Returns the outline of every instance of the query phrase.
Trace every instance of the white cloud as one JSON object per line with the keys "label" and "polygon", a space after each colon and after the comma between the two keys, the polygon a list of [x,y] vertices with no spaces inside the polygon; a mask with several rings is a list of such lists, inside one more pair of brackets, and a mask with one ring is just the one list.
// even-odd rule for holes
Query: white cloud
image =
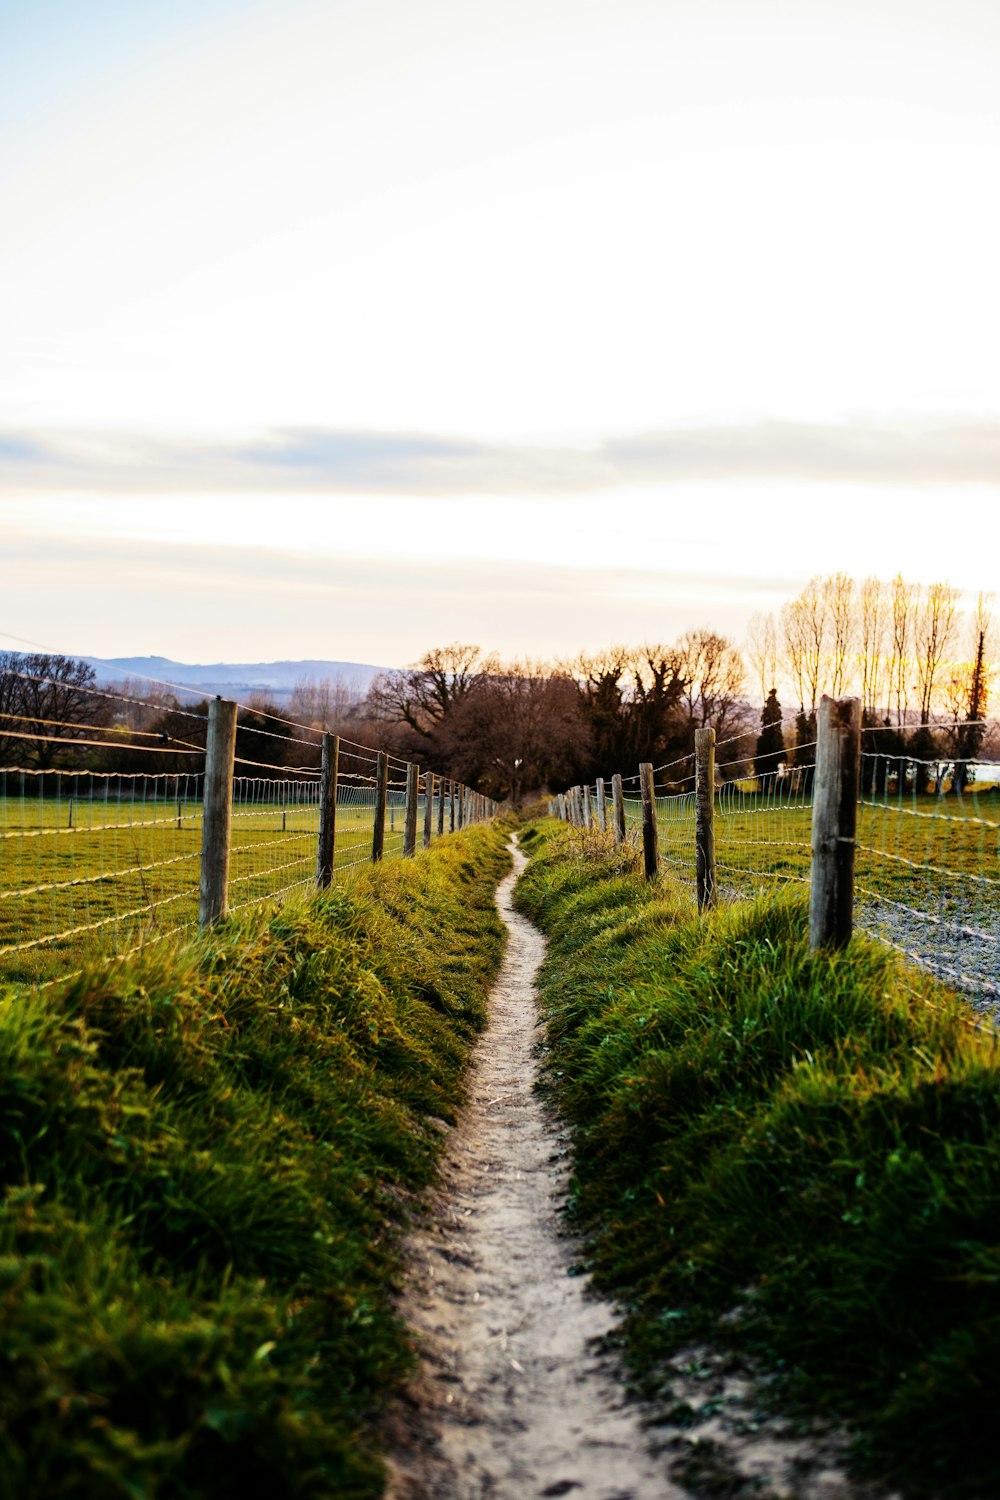
{"label": "white cloud", "polygon": [[26,430],[0,431],[0,489],[34,491],[162,493],[263,492],[437,496],[583,494],[644,485],[774,479],[814,483],[902,485],[997,485],[1000,481],[1000,421],[825,422],[776,421],[684,428],[609,438],[588,445],[518,444],[427,433],[294,428],[264,432],[254,439],[228,442],[121,431],[84,430],[38,434]]}

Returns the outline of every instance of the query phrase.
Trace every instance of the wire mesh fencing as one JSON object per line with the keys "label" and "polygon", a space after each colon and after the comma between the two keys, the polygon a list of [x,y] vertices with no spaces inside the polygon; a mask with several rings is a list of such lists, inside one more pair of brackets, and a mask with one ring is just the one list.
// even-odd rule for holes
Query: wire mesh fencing
{"label": "wire mesh fencing", "polygon": [[0,971],[6,979],[36,982],[63,974],[82,960],[126,952],[144,942],[177,932],[197,920],[203,774],[103,774],[87,771],[0,769]]}
{"label": "wire mesh fencing", "polygon": [[931,773],[938,774],[939,761],[910,760],[906,773],[892,763],[899,758],[862,753],[856,864],[856,909],[858,924],[954,986],[997,1002],[1000,994],[1000,784],[981,779],[995,769],[986,761],[969,765],[974,778],[960,796],[949,794],[939,778],[936,790],[923,790]]}
{"label": "wire mesh fencing", "polygon": [[243,776],[234,778],[228,910],[241,910],[265,900],[278,900],[297,892],[311,892],[316,886],[316,856],[320,816],[320,772],[301,771],[295,780],[273,780]]}
{"label": "wire mesh fencing", "polygon": [[[917,757],[899,748],[880,750],[880,736],[900,738],[889,726],[864,731],[856,793],[853,880],[853,923],[992,1010],[1000,1004],[1000,763],[984,758]],[[817,740],[795,744],[794,752],[755,759],[736,738],[716,746],[712,828],[715,893],[720,900],[739,900],[795,883],[809,890],[813,879]],[[698,842],[696,791],[699,773],[694,754],[651,768],[654,786],[653,812],[659,865],[684,883],[695,886]],[[607,784],[598,783],[575,797],[576,788],[551,804],[552,811],[572,822],[597,828]],[[625,834],[638,844],[644,822],[640,775],[618,777],[625,813]],[[988,724],[986,738],[996,742],[995,725]],[[935,726],[941,734],[966,726]]]}
{"label": "wire mesh fencing", "polygon": [[[408,777],[407,761],[259,710],[246,710],[243,722],[237,720],[238,705],[230,704],[233,732],[221,777],[213,771],[212,713],[171,708],[170,731],[39,719],[22,729],[19,716],[0,714],[0,731],[17,750],[25,739],[50,759],[139,760],[150,770],[104,770],[85,765],[0,767],[0,980],[38,985],[69,977],[86,964],[120,957],[206,922],[206,868],[222,869],[222,897],[214,915],[303,896],[375,859],[392,860],[403,857],[409,780],[418,799],[408,814],[430,840],[495,814],[496,804],[450,781]],[[208,851],[208,783],[213,779],[225,802],[224,849]],[[94,689],[103,704],[164,715],[163,706]],[[329,819],[328,869],[323,862],[324,815]],[[303,764],[284,764],[295,731],[295,755]],[[327,767],[324,742],[337,746]],[[164,759],[184,769],[159,770]],[[427,817],[427,786],[433,798]]]}

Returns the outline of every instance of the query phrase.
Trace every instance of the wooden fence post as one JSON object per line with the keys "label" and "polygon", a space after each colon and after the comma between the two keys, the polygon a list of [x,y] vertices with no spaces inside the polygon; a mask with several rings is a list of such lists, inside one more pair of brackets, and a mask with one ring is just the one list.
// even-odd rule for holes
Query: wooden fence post
{"label": "wooden fence post", "polygon": [[449,780],[449,832],[454,833],[456,830],[456,785],[454,780]]}
{"label": "wooden fence post", "polygon": [[583,827],[588,830],[592,827],[592,802],[589,783],[583,788]]}
{"label": "wooden fence post", "polygon": [[639,768],[642,805],[642,824],[645,878],[652,881],[658,873],[658,833],[656,821],[655,792],[652,763],[642,763]]}
{"label": "wooden fence post", "polygon": [[622,778],[619,773],[615,773],[612,778],[612,801],[615,841],[616,845],[620,845],[624,842],[626,835],[626,825]]}
{"label": "wooden fence post", "polygon": [[375,799],[371,862],[381,861],[384,854],[386,807],[388,784],[388,757],[385,751],[377,751]]}
{"label": "wooden fence post", "polygon": [[199,926],[208,927],[226,915],[228,899],[228,882],[233,794],[233,778],[238,704],[217,697],[209,704],[203,810],[199,912]]}
{"label": "wooden fence post", "polygon": [[817,746],[812,823],[812,850],[809,941],[811,949],[846,946],[852,934],[855,849],[860,758],[860,700],[856,698],[833,699],[823,695],[817,715]]}
{"label": "wooden fence post", "polygon": [[437,778],[437,793],[438,797],[437,806],[437,832],[439,837],[444,836],[445,820],[445,802],[447,781],[442,778]]}
{"label": "wooden fence post", "polygon": [[714,906],[716,899],[716,868],[714,832],[715,752],[716,733],[712,727],[695,730],[695,823],[697,899],[699,912]]}
{"label": "wooden fence post", "polygon": [[604,832],[607,826],[606,809],[606,798],[605,783],[603,778],[598,778],[596,784],[597,823],[600,831]]}
{"label": "wooden fence post", "polygon": [[435,775],[429,770],[425,774],[423,840],[423,848],[426,849],[431,845],[433,816]]}
{"label": "wooden fence post", "polygon": [[335,858],[335,838],[338,786],[339,758],[339,736],[323,731],[321,750],[320,817],[317,864],[317,888],[321,890],[329,887],[332,881]]}
{"label": "wooden fence post", "polygon": [[406,773],[405,810],[404,824],[403,858],[413,858],[416,851],[416,835],[418,816],[419,778],[419,765],[408,761]]}

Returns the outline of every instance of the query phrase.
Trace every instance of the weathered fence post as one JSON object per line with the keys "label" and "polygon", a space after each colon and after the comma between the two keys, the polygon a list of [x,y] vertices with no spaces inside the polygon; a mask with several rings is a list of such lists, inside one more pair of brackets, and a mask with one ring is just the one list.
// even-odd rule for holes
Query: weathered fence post
{"label": "weathered fence post", "polygon": [[437,778],[437,832],[439,837],[444,836],[445,814],[445,801],[447,781],[442,778]]}
{"label": "weathered fence post", "polygon": [[833,699],[823,695],[817,717],[817,746],[812,823],[812,850],[809,941],[811,949],[846,946],[852,933],[855,847],[860,757],[860,700],[856,698]]}
{"label": "weathered fence post", "polygon": [[655,878],[658,872],[658,833],[656,821],[655,792],[652,763],[641,763],[640,768],[640,782],[642,805],[642,824],[645,879],[650,880]]}
{"label": "weathered fence post", "polygon": [[583,788],[583,827],[588,830],[592,827],[592,802],[589,783]]}
{"label": "weathered fence post", "polygon": [[605,783],[603,778],[598,778],[596,784],[597,820],[600,831],[604,832],[607,826],[606,809],[606,798]]}
{"label": "weathered fence post", "polygon": [[317,889],[326,889],[332,881],[335,858],[335,838],[338,786],[339,758],[339,737],[324,730],[321,746],[320,815],[317,863]]}
{"label": "weathered fence post", "polygon": [[385,751],[377,751],[375,801],[371,861],[376,862],[383,858],[385,830],[386,806],[388,787],[388,757]]}
{"label": "weathered fence post", "polygon": [[622,777],[619,773],[615,773],[612,778],[612,802],[614,831],[616,845],[620,845],[624,842],[626,835],[626,827]]}
{"label": "weathered fence post", "polygon": [[456,785],[454,780],[449,780],[449,831],[453,834],[456,830],[456,804],[457,800]]}
{"label": "weathered fence post", "polygon": [[432,837],[433,805],[435,777],[433,772],[429,770],[425,773],[423,839],[423,848],[426,849],[430,846]]}
{"label": "weathered fence post", "polygon": [[695,730],[695,826],[697,899],[699,912],[714,906],[716,899],[716,868],[714,831],[715,749],[716,733],[712,727]]}
{"label": "weathered fence post", "polygon": [[236,732],[238,704],[217,697],[209,704],[203,808],[199,913],[199,926],[207,927],[224,917],[227,909]]}
{"label": "weathered fence post", "polygon": [[405,810],[404,824],[403,858],[413,858],[416,851],[416,835],[418,815],[419,781],[419,765],[408,761],[406,773]]}

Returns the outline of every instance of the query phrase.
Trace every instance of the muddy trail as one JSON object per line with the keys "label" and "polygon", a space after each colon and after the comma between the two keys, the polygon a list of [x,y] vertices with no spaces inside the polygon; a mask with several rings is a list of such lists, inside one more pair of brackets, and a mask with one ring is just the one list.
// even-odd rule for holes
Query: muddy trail
{"label": "muddy trail", "polygon": [[492,997],[489,1025],[476,1054],[468,1104],[450,1139],[439,1183],[424,1223],[409,1240],[410,1283],[402,1310],[422,1349],[422,1370],[392,1410],[386,1434],[391,1453],[387,1500],[514,1500],[567,1495],[583,1500],[663,1500],[691,1496],[856,1500],[869,1493],[848,1482],[837,1459],[842,1446],[835,1438],[796,1435],[755,1410],[753,1385],[729,1358],[700,1348],[677,1360],[676,1398],[685,1415],[679,1426],[650,1425],[640,1406],[626,1400],[624,1372],[600,1343],[616,1324],[614,1307],[587,1294],[586,1277],[574,1274],[583,1251],[561,1218],[569,1178],[566,1141],[536,1092],[539,1020],[533,980],[544,955],[544,938],[511,904],[512,886],[526,859],[515,850],[515,871],[498,887],[497,905],[510,931],[506,959]]}

